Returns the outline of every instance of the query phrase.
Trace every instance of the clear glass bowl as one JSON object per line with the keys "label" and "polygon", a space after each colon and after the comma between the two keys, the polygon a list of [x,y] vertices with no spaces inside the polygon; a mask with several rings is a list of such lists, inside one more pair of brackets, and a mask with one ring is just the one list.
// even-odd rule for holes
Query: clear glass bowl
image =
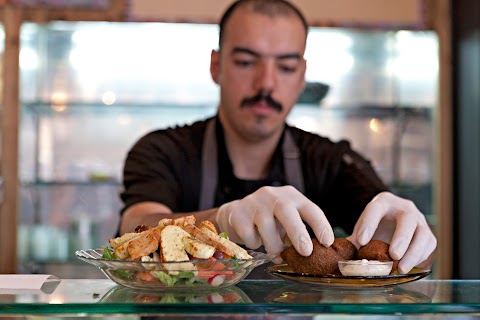
{"label": "clear glass bowl", "polygon": [[110,279],[118,284],[131,288],[156,290],[161,289],[186,289],[193,290],[209,288],[213,289],[227,287],[236,284],[247,276],[256,267],[272,260],[275,256],[259,252],[247,251],[253,258],[248,260],[244,259],[230,260],[194,260],[179,262],[146,262],[126,260],[110,260],[102,258],[103,253],[103,249],[76,250],[76,257],[97,267]]}

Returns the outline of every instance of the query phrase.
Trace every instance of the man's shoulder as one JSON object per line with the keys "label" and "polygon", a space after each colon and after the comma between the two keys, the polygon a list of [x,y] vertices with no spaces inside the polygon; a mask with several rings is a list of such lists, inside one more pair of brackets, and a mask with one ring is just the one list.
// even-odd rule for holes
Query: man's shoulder
{"label": "man's shoulder", "polygon": [[287,125],[288,130],[290,130],[295,141],[300,144],[309,143],[319,143],[332,145],[335,144],[330,138],[314,132],[307,131],[297,127]]}
{"label": "man's shoulder", "polygon": [[179,125],[155,130],[147,133],[142,136],[135,142],[130,151],[131,152],[153,153],[158,155],[158,153],[175,155],[181,153],[187,153],[194,156],[201,152],[201,148],[206,127],[209,119],[205,120],[197,121],[191,124]]}
{"label": "man's shoulder", "polygon": [[351,148],[349,140],[344,140],[334,141],[330,138],[317,133],[306,131],[300,128],[292,126],[286,126],[291,132],[294,140],[298,147],[302,153],[312,153],[316,154],[321,153],[342,153]]}

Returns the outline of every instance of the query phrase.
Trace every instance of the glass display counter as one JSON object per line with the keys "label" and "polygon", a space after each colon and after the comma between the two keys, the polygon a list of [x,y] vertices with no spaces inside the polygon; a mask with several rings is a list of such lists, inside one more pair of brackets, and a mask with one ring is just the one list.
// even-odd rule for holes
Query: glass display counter
{"label": "glass display counter", "polygon": [[68,316],[83,317],[102,316],[107,318],[118,317],[163,316],[179,318],[205,317],[209,319],[216,318],[252,318],[256,319],[315,318],[322,316],[348,316],[362,315],[365,319],[370,315],[382,318],[387,315],[425,317],[431,319],[446,316],[464,315],[473,316],[480,314],[480,280],[474,280],[422,280],[387,288],[346,290],[312,286],[280,280],[245,280],[234,286],[212,291],[140,291],[119,286],[109,280],[103,279],[64,279],[45,283],[41,290],[33,291],[0,290],[0,318],[6,317],[33,316],[50,318]]}

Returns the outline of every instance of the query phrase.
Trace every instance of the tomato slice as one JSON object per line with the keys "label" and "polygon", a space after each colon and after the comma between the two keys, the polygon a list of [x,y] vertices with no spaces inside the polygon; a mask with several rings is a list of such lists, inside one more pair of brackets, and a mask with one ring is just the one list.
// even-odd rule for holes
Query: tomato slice
{"label": "tomato slice", "polygon": [[197,269],[206,270],[210,270],[216,263],[216,259],[213,257],[208,258],[210,259],[205,259],[205,260],[196,264],[197,268]]}
{"label": "tomato slice", "polygon": [[196,275],[198,278],[209,279],[218,275],[225,275],[226,279],[230,279],[234,277],[235,272],[231,270],[200,270],[200,268],[197,272],[197,275]]}
{"label": "tomato slice", "polygon": [[158,279],[153,276],[149,271],[139,271],[135,276],[136,279],[140,281],[149,282],[158,282]]}

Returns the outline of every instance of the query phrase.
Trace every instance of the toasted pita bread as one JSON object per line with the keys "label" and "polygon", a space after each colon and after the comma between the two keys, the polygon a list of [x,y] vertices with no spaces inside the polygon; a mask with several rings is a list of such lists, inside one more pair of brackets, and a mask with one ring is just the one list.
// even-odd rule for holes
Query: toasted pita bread
{"label": "toasted pita bread", "polygon": [[142,256],[146,256],[156,251],[157,251],[159,245],[161,230],[164,227],[156,227],[151,229],[150,229],[140,233],[140,236],[133,239],[128,243],[127,249],[129,256],[131,260],[140,260]]}
{"label": "toasted pita bread", "polygon": [[[129,258],[128,247],[129,243],[135,239],[136,237],[126,241],[116,248],[114,251],[115,256],[119,259],[124,260],[128,259]],[[140,234],[137,235],[140,236]]]}
{"label": "toasted pita bread", "polygon": [[195,225],[196,221],[196,218],[192,215],[188,216],[187,216],[174,219],[167,218],[159,220],[158,226],[162,226],[173,225],[182,227],[190,224]]}
{"label": "toasted pita bread", "polygon": [[[168,225],[162,230],[160,243],[161,249],[161,260],[166,262],[187,261],[189,260],[188,254],[185,251],[182,238],[186,237],[190,237],[190,234],[178,226]],[[169,273],[175,274],[182,270],[187,271],[192,271],[196,270],[195,264],[184,262],[177,264],[164,264],[164,268],[171,272]]]}
{"label": "toasted pita bread", "polygon": [[193,257],[199,259],[208,259],[212,257],[216,251],[215,247],[212,246],[194,237],[186,232],[189,235],[182,237],[182,242],[187,253]]}
{"label": "toasted pita bread", "polygon": [[[251,257],[246,250],[239,246],[235,243],[231,241],[216,234],[209,229],[204,227],[200,230],[202,231],[206,234],[220,243],[224,246],[228,248],[233,254],[229,254],[230,256],[234,256],[238,259],[252,259],[252,255]],[[224,251],[224,252],[228,254],[228,253]]]}
{"label": "toasted pita bread", "polygon": [[206,228],[212,231],[213,233],[218,234],[218,233],[215,226],[211,221],[205,220],[201,222],[199,226],[200,229]]}
{"label": "toasted pita bread", "polygon": [[133,233],[126,233],[120,237],[114,238],[115,239],[110,239],[109,242],[110,245],[114,250],[126,242],[133,239],[134,238],[138,237],[140,234],[141,233],[135,233],[131,232]]}
{"label": "toasted pita bread", "polygon": [[[203,230],[193,225],[188,225],[183,227],[185,231],[192,235],[196,238],[212,246],[216,249],[230,256],[234,256],[234,254],[232,250],[217,239],[217,238],[221,238],[221,237],[213,233],[212,231],[206,228],[204,229]],[[212,235],[207,234],[204,230],[208,230]],[[215,235],[215,237],[211,236]]]}

